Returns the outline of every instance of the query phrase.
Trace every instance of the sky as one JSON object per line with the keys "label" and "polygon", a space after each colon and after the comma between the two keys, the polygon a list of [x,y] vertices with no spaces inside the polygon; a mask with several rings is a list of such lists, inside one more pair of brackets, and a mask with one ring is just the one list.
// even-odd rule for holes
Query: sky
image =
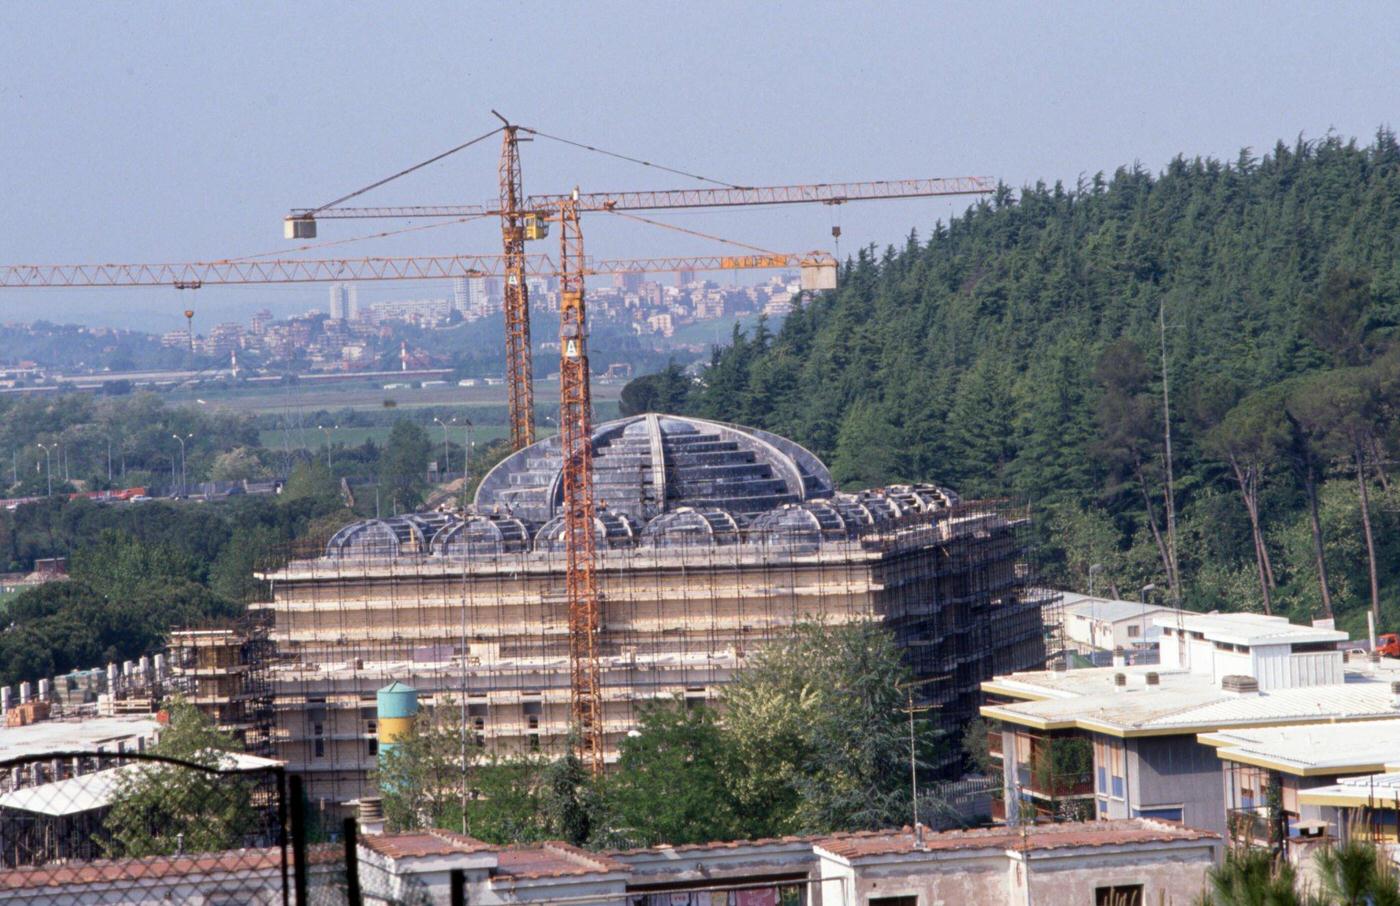
{"label": "sky", "polygon": [[[1076,179],[1137,162],[1158,171],[1176,154],[1233,157],[1242,149],[1336,133],[1368,141],[1379,125],[1395,125],[1400,97],[1400,4],[892,3],[474,3],[8,3],[0,30],[0,263],[151,262],[204,260],[288,250],[279,221],[288,208],[319,205],[496,127],[491,109],[548,133],[730,182],[750,185],[969,175],[992,176],[1012,186]],[[165,331],[180,326],[188,304],[205,324],[241,318],[265,304],[281,313],[325,306],[326,290],[318,285],[177,290],[0,290],[0,322],[38,318]],[[656,218],[777,251],[836,250],[829,231],[839,222],[843,256],[861,245],[896,243],[962,210],[963,200],[929,200],[667,214]],[[526,192],[690,187],[694,181],[538,140],[522,149]],[[493,139],[358,199],[365,203],[480,203],[495,196],[498,140]],[[497,253],[500,236],[487,224],[452,225],[304,253],[326,255]],[[583,223],[589,253],[632,257],[720,252],[721,245],[600,215]],[[443,285],[378,284],[361,289],[362,300],[447,295]],[[323,223],[319,241],[344,240],[417,222]],[[529,248],[556,254],[555,242]]]}

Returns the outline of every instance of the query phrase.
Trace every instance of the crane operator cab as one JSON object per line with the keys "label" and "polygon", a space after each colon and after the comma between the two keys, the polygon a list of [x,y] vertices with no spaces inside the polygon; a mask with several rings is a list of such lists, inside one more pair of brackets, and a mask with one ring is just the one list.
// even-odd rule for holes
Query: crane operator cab
{"label": "crane operator cab", "polygon": [[545,216],[538,212],[526,212],[523,217],[524,236],[526,240],[538,240],[546,238],[549,234],[549,225]]}

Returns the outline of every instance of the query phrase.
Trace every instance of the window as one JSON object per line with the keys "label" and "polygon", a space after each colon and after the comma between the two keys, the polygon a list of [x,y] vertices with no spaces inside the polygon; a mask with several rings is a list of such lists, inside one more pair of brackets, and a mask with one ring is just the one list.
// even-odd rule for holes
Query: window
{"label": "window", "polygon": [[1143,884],[1128,884],[1097,887],[1095,891],[1095,906],[1144,906],[1143,897]]}
{"label": "window", "polygon": [[324,742],[323,738],[318,737],[314,739],[313,757],[318,758],[323,758],[325,753]]}
{"label": "window", "polygon": [[1170,821],[1179,823],[1183,821],[1183,806],[1151,806],[1140,810],[1135,810],[1138,817]]}
{"label": "window", "polygon": [[905,895],[903,896],[869,897],[868,903],[872,906],[919,906],[918,895]]}
{"label": "window", "polygon": [[1141,633],[1141,627],[1136,624],[1131,624],[1127,626],[1127,637],[1138,637]]}
{"label": "window", "polygon": [[367,739],[367,754],[371,757],[376,757],[378,753],[378,741],[374,738]]}

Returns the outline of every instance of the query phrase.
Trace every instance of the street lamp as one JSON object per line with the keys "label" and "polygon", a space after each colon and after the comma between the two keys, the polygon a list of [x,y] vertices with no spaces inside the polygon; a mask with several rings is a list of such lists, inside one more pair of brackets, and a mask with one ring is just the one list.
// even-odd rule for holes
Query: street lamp
{"label": "street lamp", "polygon": [[[442,471],[444,475],[450,473],[450,462],[449,431],[448,424],[443,422],[440,418],[434,416],[433,421],[440,426],[441,426],[444,432],[444,465]],[[455,422],[455,418],[450,421]]]}
{"label": "street lamp", "polygon": [[36,445],[45,451],[46,457],[46,463],[45,470],[47,482],[47,496],[52,496],[51,454],[53,446],[40,443]]}
{"label": "street lamp", "polygon": [[185,440],[192,439],[194,435],[191,433],[183,436],[176,434],[172,434],[172,438],[178,440],[180,447],[180,495],[185,496],[187,487],[186,470],[186,449]]}
{"label": "street lamp", "polygon": [[319,425],[317,425],[318,430],[322,431],[325,436],[327,467],[329,471],[332,464],[331,433],[339,428],[338,424],[329,428]]}
{"label": "street lamp", "polygon": [[470,479],[471,458],[473,442],[471,436],[474,425],[472,421],[464,416],[464,474],[462,484],[462,489],[461,509],[465,512],[467,508],[467,496]]}
{"label": "street lamp", "polygon": [[1097,599],[1095,595],[1094,582],[1095,576],[1105,571],[1103,565],[1095,562],[1089,566],[1088,571],[1090,604],[1091,604],[1090,643],[1091,649],[1097,649],[1098,624],[1097,619]]}

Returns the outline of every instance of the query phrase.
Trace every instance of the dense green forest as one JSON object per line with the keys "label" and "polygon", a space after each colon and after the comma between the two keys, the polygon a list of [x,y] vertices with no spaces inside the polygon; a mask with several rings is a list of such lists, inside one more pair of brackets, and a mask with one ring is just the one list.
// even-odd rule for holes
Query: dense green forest
{"label": "dense green forest", "polygon": [[[1279,145],[1262,157],[1245,150],[1234,161],[1176,158],[1158,175],[1136,165],[1066,185],[1005,188],[923,240],[912,232],[902,249],[864,250],[841,268],[840,289],[820,295],[790,316],[780,331],[736,332],[696,383],[674,367],[633,383],[623,398],[624,409],[665,408],[765,427],[809,445],[848,489],[901,480],[937,480],[969,497],[1007,495],[1029,500],[1038,520],[1043,571],[1056,583],[1084,589],[1093,570],[1100,589],[1135,598],[1148,583],[1194,607],[1270,611],[1308,620],[1334,611],[1340,626],[1364,633],[1366,609],[1376,603],[1383,629],[1400,627],[1400,496],[1389,473],[1399,444],[1400,354],[1395,348],[1400,296],[1400,144],[1384,129],[1366,147],[1334,137]],[[1164,388],[1169,391],[1171,458],[1166,457]]]}

